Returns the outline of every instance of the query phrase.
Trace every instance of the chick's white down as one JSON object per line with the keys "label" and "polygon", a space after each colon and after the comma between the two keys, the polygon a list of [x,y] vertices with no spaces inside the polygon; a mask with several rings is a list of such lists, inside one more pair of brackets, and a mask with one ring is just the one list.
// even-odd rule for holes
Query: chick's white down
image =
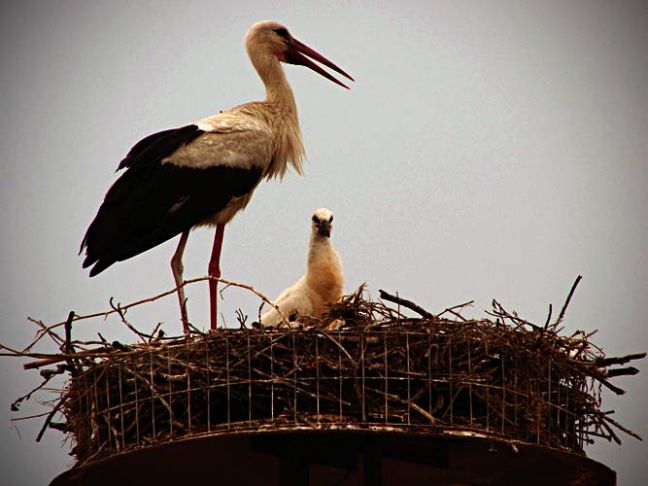
{"label": "chick's white down", "polygon": [[[311,222],[311,231],[306,272],[295,284],[284,290],[274,302],[288,320],[294,320],[301,316],[321,317],[330,305],[340,300],[343,294],[344,279],[341,259],[331,242],[330,233],[332,228],[333,214],[327,208],[320,208],[313,214]],[[277,326],[282,323],[282,318],[276,309],[272,308],[261,317],[261,324],[268,327]]]}

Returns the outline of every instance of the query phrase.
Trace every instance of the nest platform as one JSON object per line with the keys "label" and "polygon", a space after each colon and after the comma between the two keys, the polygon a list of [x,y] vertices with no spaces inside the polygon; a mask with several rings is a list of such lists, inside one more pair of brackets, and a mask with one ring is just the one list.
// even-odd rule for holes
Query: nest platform
{"label": "nest platform", "polygon": [[[371,461],[380,461],[387,476],[389,461],[406,460],[421,463],[446,472],[443,480],[476,484],[497,484],[522,470],[526,482],[556,480],[558,485],[587,480],[586,484],[615,484],[615,473],[584,456],[584,446],[598,437],[620,442],[616,431],[627,431],[600,409],[602,387],[622,392],[607,380],[612,374],[602,366],[629,361],[625,358],[607,358],[581,332],[568,337],[559,335],[558,323],[540,328],[504,311],[496,302],[491,319],[467,320],[451,307],[448,319],[410,305],[421,317],[405,317],[400,298],[398,307],[364,300],[359,292],[332,308],[325,321],[304,320],[302,328],[267,330],[241,328],[171,338],[153,337],[138,345],[106,344],[90,353],[79,352],[66,358],[71,378],[59,404],[66,422],[55,425],[72,436],[77,465],[51,484],[86,484],[74,478],[109,478],[113,485],[117,469],[135,474],[133,467],[115,468],[114,464],[145,464],[163,457],[182,457],[181,464],[193,464],[191,472],[201,471],[195,459],[208,456],[207,464],[222,462],[233,467],[230,451],[237,451],[235,462],[258,461],[259,452],[273,455],[278,472],[287,460],[357,471],[374,471]],[[188,469],[172,467],[164,460],[155,467],[161,478],[186,477]],[[258,474],[264,469],[244,467],[237,477]],[[321,325],[336,321],[344,324],[337,330],[325,330]],[[417,468],[408,466],[396,482],[406,479]],[[466,471],[485,479],[473,483]],[[287,481],[285,476],[275,484],[310,484]]]}

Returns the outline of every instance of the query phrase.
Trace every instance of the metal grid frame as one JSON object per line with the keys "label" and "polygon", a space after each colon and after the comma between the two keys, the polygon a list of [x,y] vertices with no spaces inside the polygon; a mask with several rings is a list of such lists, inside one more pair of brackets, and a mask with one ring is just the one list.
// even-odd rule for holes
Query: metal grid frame
{"label": "metal grid frame", "polygon": [[206,434],[234,433],[275,429],[345,427],[439,433],[449,429],[468,431],[580,453],[589,435],[594,433],[590,421],[579,405],[584,400],[600,400],[600,391],[585,373],[565,373],[549,355],[466,337],[461,339],[427,330],[394,328],[374,330],[308,331],[295,330],[270,332],[233,330],[195,337],[187,341],[122,352],[87,369],[71,381],[65,414],[77,444],[77,458],[83,462],[150,445]]}

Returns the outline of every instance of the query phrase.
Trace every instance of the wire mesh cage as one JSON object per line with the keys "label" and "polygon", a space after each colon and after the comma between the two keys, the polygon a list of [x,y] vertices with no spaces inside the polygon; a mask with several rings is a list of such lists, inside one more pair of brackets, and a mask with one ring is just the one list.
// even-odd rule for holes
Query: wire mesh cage
{"label": "wire mesh cage", "polygon": [[84,369],[73,378],[65,397],[64,413],[77,445],[73,452],[81,462],[136,448],[197,435],[293,428],[386,428],[435,433],[450,429],[466,430],[581,453],[584,443],[597,427],[593,411],[598,409],[599,389],[589,375],[572,364],[553,338],[488,322],[431,321],[404,322],[382,329],[256,331],[252,330],[226,330],[171,342],[154,343],[121,350]]}

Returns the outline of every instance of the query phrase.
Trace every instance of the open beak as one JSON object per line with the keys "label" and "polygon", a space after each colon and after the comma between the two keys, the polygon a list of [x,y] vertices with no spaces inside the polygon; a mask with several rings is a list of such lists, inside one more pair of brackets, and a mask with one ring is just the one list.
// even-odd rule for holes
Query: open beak
{"label": "open beak", "polygon": [[332,62],[317,52],[296,39],[291,37],[288,43],[289,47],[285,57],[286,62],[305,66],[309,68],[337,84],[347,89],[351,89],[349,87],[334,77],[317,64],[312,61],[309,57],[322,64],[330,68],[348,79],[354,81],[352,77]]}
{"label": "open beak", "polygon": [[330,237],[330,230],[331,226],[329,221],[323,220],[325,221],[320,221],[317,225],[318,232],[319,236]]}

